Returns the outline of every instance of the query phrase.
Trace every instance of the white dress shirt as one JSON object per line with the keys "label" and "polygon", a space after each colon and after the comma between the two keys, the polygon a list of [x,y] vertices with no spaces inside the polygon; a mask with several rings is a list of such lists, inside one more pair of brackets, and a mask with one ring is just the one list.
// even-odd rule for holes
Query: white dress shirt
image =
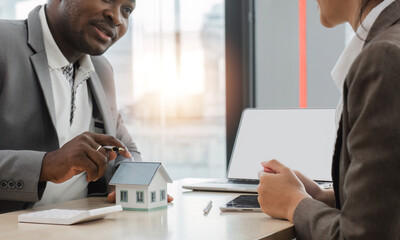
{"label": "white dress shirt", "polygon": [[[92,117],[92,98],[86,80],[90,77],[90,73],[95,71],[89,55],[84,55],[79,61],[80,68],[75,69],[74,88],[76,92],[75,99],[75,108],[73,121],[70,126],[71,100],[71,87],[69,82],[63,74],[61,68],[69,64],[68,60],[64,56],[58,47],[52,35],[48,26],[45,11],[45,6],[42,6],[39,15],[43,32],[44,44],[48,61],[55,106],[56,120],[56,128],[60,147],[78,135],[89,130]],[[59,184],[55,184],[51,182],[47,182],[47,186],[41,200],[34,206],[38,206],[62,202],[74,199],[83,198],[87,196],[87,190],[86,173],[75,176],[66,182]]]}
{"label": "white dress shirt", "polygon": [[[342,53],[332,71],[331,74],[333,81],[341,93],[343,92],[343,88],[344,82],[350,68],[354,61],[358,56],[361,52],[370,29],[382,11],[392,3],[395,1],[393,0],[385,0],[375,7],[367,16],[357,30]],[[339,101],[338,105],[336,109],[336,126],[338,127],[342,112],[343,108],[343,101],[342,96]]]}

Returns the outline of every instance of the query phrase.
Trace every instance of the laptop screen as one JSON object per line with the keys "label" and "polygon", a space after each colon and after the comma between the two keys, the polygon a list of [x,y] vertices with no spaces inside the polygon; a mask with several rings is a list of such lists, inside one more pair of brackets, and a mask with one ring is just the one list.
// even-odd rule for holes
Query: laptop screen
{"label": "laptop screen", "polygon": [[336,136],[335,117],[335,109],[245,109],[242,115],[230,162],[229,166],[228,175],[228,179],[258,179],[258,172],[262,169],[261,162],[276,159],[292,169],[298,170],[310,178],[316,180],[331,181],[331,164]]}

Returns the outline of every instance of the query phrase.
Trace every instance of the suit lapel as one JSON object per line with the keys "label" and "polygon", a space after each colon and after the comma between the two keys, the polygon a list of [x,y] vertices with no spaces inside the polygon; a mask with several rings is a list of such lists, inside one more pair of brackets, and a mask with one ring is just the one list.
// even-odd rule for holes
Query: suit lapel
{"label": "suit lapel", "polygon": [[[40,5],[33,10],[29,14],[27,22],[28,34],[28,44],[36,53],[30,57],[33,67],[36,73],[42,90],[53,125],[56,127],[56,119],[53,92],[47,58],[44,45],[43,36],[39,15]],[[104,129],[107,134],[115,136],[116,132],[114,127],[117,121],[113,117],[107,98],[97,73],[91,73],[91,76],[89,80],[89,84],[92,93],[104,122]]]}
{"label": "suit lapel", "polygon": [[94,73],[91,73],[91,77],[88,79],[90,88],[93,95],[93,98],[99,110],[104,123],[104,129],[106,134],[113,136],[115,136],[115,133],[116,135],[115,128],[111,126],[115,126],[115,120],[113,117],[110,106],[107,100],[108,99],[105,93],[99,78],[96,72],[92,72]]}
{"label": "suit lapel", "polygon": [[54,102],[53,93],[50,75],[47,58],[44,45],[43,36],[39,14],[39,12],[41,5],[30,12],[28,18],[27,22],[28,34],[28,43],[30,46],[36,53],[30,57],[32,64],[38,78],[47,106],[54,127],[56,127],[55,107]]}

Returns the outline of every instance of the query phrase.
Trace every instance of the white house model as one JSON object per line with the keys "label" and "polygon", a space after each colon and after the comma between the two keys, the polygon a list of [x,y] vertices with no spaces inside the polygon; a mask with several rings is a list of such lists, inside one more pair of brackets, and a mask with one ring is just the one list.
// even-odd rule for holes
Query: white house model
{"label": "white house model", "polygon": [[125,162],[120,165],[111,180],[109,184],[116,186],[116,204],[121,204],[124,210],[142,210],[146,211],[166,207],[167,205],[167,183],[172,183],[172,180],[161,163],[153,162]]}

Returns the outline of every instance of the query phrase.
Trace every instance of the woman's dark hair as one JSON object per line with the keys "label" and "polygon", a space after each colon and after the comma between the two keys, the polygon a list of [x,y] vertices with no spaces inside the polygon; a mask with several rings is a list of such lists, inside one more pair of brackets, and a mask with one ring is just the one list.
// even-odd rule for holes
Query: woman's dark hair
{"label": "woman's dark hair", "polygon": [[361,0],[361,3],[359,11],[358,18],[358,19],[361,24],[362,16],[365,10],[368,6],[370,4],[373,2],[375,2],[379,3],[383,1],[384,0]]}
{"label": "woman's dark hair", "polygon": [[[358,20],[361,26],[361,27],[365,29],[363,25],[362,24],[362,17],[364,12],[369,5],[374,2],[378,3],[378,4],[382,2],[384,0],[361,0],[361,3],[358,15]],[[358,38],[364,40],[365,42],[365,39],[362,39],[356,32],[356,34]]]}

